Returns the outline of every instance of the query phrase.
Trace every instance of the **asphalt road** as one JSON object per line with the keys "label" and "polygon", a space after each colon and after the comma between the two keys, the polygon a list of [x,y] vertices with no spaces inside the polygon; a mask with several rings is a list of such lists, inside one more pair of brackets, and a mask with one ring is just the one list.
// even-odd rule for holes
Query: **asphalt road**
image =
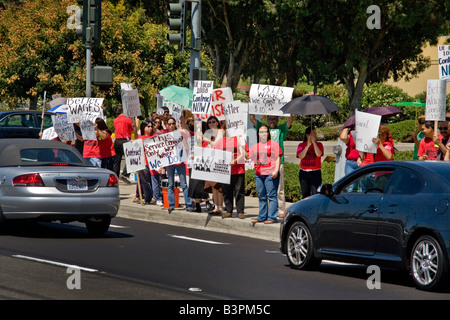
{"label": "asphalt road", "polygon": [[[82,225],[75,224],[63,225],[52,223],[41,223],[28,230],[17,229],[0,236],[0,299],[127,300],[170,300],[183,301],[188,300],[249,301],[263,301],[268,304],[296,300],[416,300],[449,300],[450,293],[427,293],[415,289],[405,274],[392,270],[381,270],[381,289],[371,289],[366,286],[369,275],[365,266],[337,264],[325,261],[317,271],[306,272],[291,269],[287,264],[287,259],[278,250],[279,243],[233,235],[115,217],[109,232],[102,238],[91,238]],[[81,270],[78,278],[72,268]],[[177,310],[181,303],[169,306]]]}

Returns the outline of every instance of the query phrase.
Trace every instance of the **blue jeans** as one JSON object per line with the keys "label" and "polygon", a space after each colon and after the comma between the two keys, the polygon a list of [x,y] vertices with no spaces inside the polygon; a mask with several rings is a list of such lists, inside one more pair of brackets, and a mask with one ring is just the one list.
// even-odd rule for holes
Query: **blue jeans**
{"label": "blue jeans", "polygon": [[183,195],[185,200],[186,205],[186,209],[192,209],[192,199],[188,195],[188,187],[186,181],[186,167],[183,165],[174,165],[166,167],[168,179],[168,196],[169,208],[173,209],[175,206],[174,183],[175,170],[179,177],[180,181],[180,185],[183,191]]}
{"label": "blue jeans", "polygon": [[[346,160],[345,167],[345,175],[347,175],[357,169],[358,167],[357,161],[351,160]],[[358,188],[358,183],[354,183],[348,188],[348,192],[353,192],[357,190]]]}
{"label": "blue jeans", "polygon": [[258,193],[259,201],[259,210],[258,221],[265,221],[268,219],[276,222],[278,215],[278,207],[277,192],[280,178],[278,174],[277,178],[273,179],[271,175],[263,176],[259,176],[255,174],[256,188]]}
{"label": "blue jeans", "polygon": [[153,192],[153,197],[155,200],[156,201],[162,201],[163,199],[161,188],[161,178],[160,174],[155,174],[151,175],[151,181]]}

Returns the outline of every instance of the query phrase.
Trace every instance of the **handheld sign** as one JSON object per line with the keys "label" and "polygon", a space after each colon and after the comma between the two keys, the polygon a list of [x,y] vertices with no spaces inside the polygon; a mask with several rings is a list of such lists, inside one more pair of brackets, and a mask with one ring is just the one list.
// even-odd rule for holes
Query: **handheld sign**
{"label": "handheld sign", "polygon": [[278,86],[257,84],[252,84],[251,87],[250,92],[249,113],[252,114],[271,115],[282,116],[287,116],[280,109],[291,100],[294,88]]}
{"label": "handheld sign", "polygon": [[228,137],[241,136],[246,136],[247,132],[247,124],[248,104],[242,102],[238,100],[236,100],[229,103],[227,103],[223,108],[226,120],[227,134]]}
{"label": "handheld sign", "polygon": [[211,116],[215,116],[220,121],[225,120],[225,115],[223,110],[223,106],[230,103],[234,100],[233,96],[232,89],[228,87],[218,88],[213,90],[212,97],[212,103],[208,114],[195,114],[195,117],[200,117],[202,121],[206,121]]}
{"label": "handheld sign", "polygon": [[230,163],[232,159],[232,153],[230,152],[217,149],[194,147],[194,159],[192,162],[192,169],[191,178],[200,180],[211,181],[228,184],[230,183],[231,167]]}
{"label": "handheld sign", "polygon": [[426,110],[425,108],[425,121],[445,121],[446,107],[446,81],[442,80],[428,80],[427,83]]}
{"label": "handheld sign", "polygon": [[378,136],[379,127],[381,122],[381,116],[355,110],[355,133],[352,132],[355,142],[357,150],[362,152],[373,153],[377,153],[377,148],[376,144],[371,140]]}
{"label": "handheld sign", "polygon": [[181,163],[187,161],[188,157],[189,148],[187,140],[184,139],[180,131],[175,131],[155,136],[144,140],[144,148],[150,170],[157,170],[164,167]]}
{"label": "handheld sign", "polygon": [[450,81],[450,45],[439,45],[438,48],[438,61],[439,75],[439,79],[442,80]]}
{"label": "handheld sign", "polygon": [[192,109],[192,113],[196,114],[208,114],[210,106],[212,101],[213,81],[195,81],[194,84],[193,94]]}
{"label": "handheld sign", "polygon": [[128,172],[135,172],[146,169],[146,165],[144,153],[143,139],[136,139],[123,144],[125,158],[126,166]]}

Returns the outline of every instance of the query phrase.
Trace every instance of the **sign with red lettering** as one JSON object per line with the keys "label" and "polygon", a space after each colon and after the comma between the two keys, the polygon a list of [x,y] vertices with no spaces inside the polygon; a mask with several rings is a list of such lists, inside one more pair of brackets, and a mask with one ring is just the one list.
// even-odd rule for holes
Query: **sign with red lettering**
{"label": "sign with red lettering", "polygon": [[206,121],[211,116],[216,116],[219,121],[225,120],[225,116],[223,110],[224,105],[233,101],[233,94],[231,88],[227,87],[222,88],[214,89],[212,95],[212,101],[210,111],[206,114],[195,114],[195,116],[201,118],[202,121]]}

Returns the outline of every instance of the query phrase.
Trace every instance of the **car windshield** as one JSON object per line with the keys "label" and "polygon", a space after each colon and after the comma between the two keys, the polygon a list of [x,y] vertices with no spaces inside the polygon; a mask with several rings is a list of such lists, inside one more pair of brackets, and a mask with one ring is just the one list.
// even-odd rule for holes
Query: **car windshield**
{"label": "car windshield", "polygon": [[84,165],[83,160],[79,158],[76,154],[69,150],[64,149],[52,148],[30,148],[26,149],[21,149],[20,154],[21,160],[23,164],[29,164],[31,165],[37,162],[43,162],[53,164],[67,164]]}

